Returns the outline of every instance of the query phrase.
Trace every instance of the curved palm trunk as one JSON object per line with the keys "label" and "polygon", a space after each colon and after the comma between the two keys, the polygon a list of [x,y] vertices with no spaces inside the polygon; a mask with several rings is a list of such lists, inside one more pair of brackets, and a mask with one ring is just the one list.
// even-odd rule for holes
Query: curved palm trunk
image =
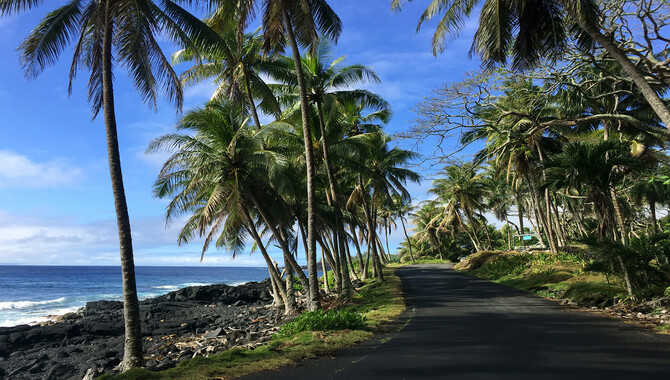
{"label": "curved palm trunk", "polygon": [[268,253],[262,240],[248,211],[245,206],[243,210],[247,225],[247,229],[250,233],[255,241],[268,267],[269,272],[274,289],[275,287],[281,301],[285,308],[285,314],[288,315],[294,314],[296,310],[293,307],[293,303],[288,302],[286,290],[282,285],[281,277],[274,263]]}
{"label": "curved palm trunk", "polygon": [[456,212],[456,217],[459,223],[459,226],[465,231],[468,236],[474,247],[476,252],[478,252],[481,250],[480,247],[477,242],[478,242],[473,236],[470,232],[467,227],[464,223],[461,217],[459,212]]}
{"label": "curved palm trunk", "polygon": [[511,229],[509,221],[507,217],[505,217],[506,224],[507,228],[508,242],[508,250],[512,250],[511,233]]}
{"label": "curved palm trunk", "polygon": [[[124,370],[143,366],[143,357],[139,302],[137,295],[130,223],[123,182],[116,123],[113,88],[112,61],[112,49],[113,27],[112,20],[108,18],[105,31],[102,56],[103,106],[110,174],[112,185],[120,244],[120,259],[121,263],[125,334],[124,343],[124,354],[121,366]],[[111,4],[107,3],[107,13]]]}
{"label": "curved palm trunk", "polygon": [[[605,35],[597,28],[580,17],[568,6],[566,8],[572,17],[585,32],[598,43],[606,49],[621,66],[638,88],[645,99],[664,124],[670,127],[670,111],[658,94],[650,85],[646,80],[644,74],[629,60],[624,51],[617,46],[610,38]],[[667,136],[670,132],[665,131],[661,132]],[[575,0],[562,0],[565,2],[572,2]]]}
{"label": "curved palm trunk", "polygon": [[472,213],[468,208],[466,211],[465,209],[468,219],[468,221],[472,229],[472,233],[474,240],[476,243],[476,247],[475,247],[477,251],[481,250],[482,245],[479,239],[476,227],[476,223],[474,220]]}
{"label": "curved palm trunk", "polygon": [[345,249],[346,235],[344,228],[343,218],[339,202],[339,192],[332,165],[329,154],[329,145],[327,139],[325,124],[321,102],[316,102],[319,121],[324,162],[328,179],[331,196],[332,205],[334,209],[335,217],[335,244],[337,244],[335,252],[339,257],[339,262],[342,263],[340,273],[340,282],[342,285],[342,293],[346,294],[350,293],[352,287],[349,274]]}
{"label": "curved palm trunk", "polygon": [[[541,209],[538,209],[539,213],[542,218],[541,222],[545,228],[551,251],[554,254],[558,252],[557,242],[552,224],[552,212],[550,204],[550,198],[549,189],[545,187],[544,197],[545,195],[545,201],[546,215],[542,213]],[[544,164],[544,159],[542,151],[538,142],[536,142],[535,145],[538,155],[540,162]],[[543,167],[542,170],[542,177],[546,182],[546,173]],[[539,202],[538,205],[539,208]]]}
{"label": "curved palm trunk", "polygon": [[652,230],[653,234],[657,234],[658,233],[658,229],[656,213],[656,203],[652,198],[649,202],[650,214],[652,225]]}
{"label": "curved palm trunk", "polygon": [[247,195],[256,208],[260,215],[278,243],[283,252],[285,263],[285,267],[291,267],[296,273],[303,287],[307,290],[308,281],[302,269],[293,256],[282,234],[274,224],[264,208],[251,191],[247,191]]}
{"label": "curved palm trunk", "polygon": [[[350,269],[350,273],[352,277],[353,278],[351,279],[360,280],[360,278],[353,263],[352,256],[351,258],[351,253],[349,243],[344,246],[346,247],[347,255],[347,259]],[[353,285],[352,283],[352,287],[353,289]]]}
{"label": "curved palm trunk", "polygon": [[357,251],[357,256],[359,263],[359,271],[361,276],[363,276],[362,279],[366,279],[363,275],[364,271],[364,264],[363,257],[358,239],[356,235],[356,230],[354,224],[350,225],[350,226],[354,243],[355,246]]}
{"label": "curved palm trunk", "polygon": [[340,263],[335,260],[330,250],[323,241],[322,236],[317,236],[317,242],[320,246],[323,254],[324,252],[335,277],[337,285],[339,289],[341,287],[340,282]]}
{"label": "curved palm trunk", "polygon": [[408,247],[410,255],[410,257],[412,261],[412,263],[415,263],[415,259],[413,255],[412,246],[410,238],[407,233],[406,227],[405,226],[404,219],[402,213],[400,213],[400,218],[404,233],[408,243]]}
{"label": "curved palm trunk", "polygon": [[297,76],[301,109],[307,178],[307,242],[308,240],[307,253],[308,279],[309,283],[308,290],[308,308],[311,312],[320,308],[320,296],[318,285],[316,257],[315,214],[316,206],[314,182],[314,173],[313,151],[311,134],[311,130],[308,118],[309,115],[307,94],[302,67],[300,53],[287,10],[283,8],[282,13],[283,23],[288,42],[291,47]]}
{"label": "curved palm trunk", "polygon": [[255,103],[254,102],[253,97],[251,93],[251,86],[248,73],[248,70],[244,70],[244,77],[246,90],[247,100],[249,104],[252,116],[257,130],[260,131],[262,128]]}

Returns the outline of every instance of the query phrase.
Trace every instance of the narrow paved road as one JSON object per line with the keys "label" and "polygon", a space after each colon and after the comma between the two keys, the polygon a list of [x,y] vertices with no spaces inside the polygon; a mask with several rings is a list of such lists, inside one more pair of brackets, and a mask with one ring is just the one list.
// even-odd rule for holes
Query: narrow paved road
{"label": "narrow paved road", "polygon": [[248,379],[449,379],[670,379],[670,337],[656,335],[612,319],[567,309],[553,302],[493,283],[463,275],[451,270],[448,265],[429,264],[404,267],[397,270],[404,284],[410,319],[405,328],[386,339],[369,342],[355,348],[342,351],[336,357],[304,361],[303,365],[252,375]]}

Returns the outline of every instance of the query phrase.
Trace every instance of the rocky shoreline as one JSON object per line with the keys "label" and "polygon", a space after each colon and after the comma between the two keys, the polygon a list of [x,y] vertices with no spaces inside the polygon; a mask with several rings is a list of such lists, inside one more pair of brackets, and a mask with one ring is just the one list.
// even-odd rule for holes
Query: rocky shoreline
{"label": "rocky shoreline", "polygon": [[[277,329],[282,316],[273,309],[269,279],[262,282],[253,282],[233,287],[224,284],[184,288],[158,297],[141,301],[142,328],[146,367],[151,370],[163,370],[174,366],[181,360],[198,356],[205,356],[234,347],[244,347],[251,348],[265,343]],[[123,354],[123,342],[122,303],[117,301],[98,301],[89,303],[77,312],[58,317],[55,321],[37,326],[23,325],[0,329],[0,379],[91,379],[105,373],[113,373],[120,362]]]}

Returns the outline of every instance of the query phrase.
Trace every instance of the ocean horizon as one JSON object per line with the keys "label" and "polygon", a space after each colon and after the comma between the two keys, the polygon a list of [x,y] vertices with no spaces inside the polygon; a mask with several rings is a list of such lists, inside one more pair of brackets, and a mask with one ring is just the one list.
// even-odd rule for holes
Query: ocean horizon
{"label": "ocean horizon", "polygon": [[[0,293],[0,327],[8,327],[23,324],[33,324],[48,321],[50,317],[76,311],[90,301],[122,299],[121,270],[120,266],[100,266],[24,265],[2,264],[0,268]],[[222,283],[234,286],[253,281],[261,281],[268,277],[267,267],[224,267],[202,266],[135,266],[138,297],[142,299],[154,297],[189,286],[198,286]]]}

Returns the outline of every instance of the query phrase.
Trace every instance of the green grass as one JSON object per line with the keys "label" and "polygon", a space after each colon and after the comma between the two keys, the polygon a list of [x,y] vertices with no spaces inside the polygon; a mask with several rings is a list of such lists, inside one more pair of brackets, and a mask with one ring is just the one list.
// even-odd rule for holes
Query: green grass
{"label": "green grass", "polygon": [[587,263],[577,255],[565,253],[558,254],[517,252],[487,251],[472,255],[468,261],[458,264],[455,268],[479,277],[508,286],[535,293],[543,297],[553,299],[564,298],[584,306],[594,306],[603,307],[611,304],[617,299],[625,299],[625,293],[620,279],[608,279],[614,283],[609,283],[604,275],[597,273],[583,271]]}
{"label": "green grass", "polygon": [[352,296],[350,304],[327,318],[317,316],[313,314],[302,318],[320,328],[329,323],[336,322],[328,328],[338,328],[342,326],[342,322],[351,323],[356,320],[363,321],[366,325],[356,324],[359,329],[349,329],[333,331],[304,331],[283,335],[277,335],[270,343],[252,350],[241,348],[235,348],[207,357],[198,357],[180,362],[175,368],[159,372],[154,372],[143,369],[133,369],[117,375],[105,375],[99,378],[104,380],[179,379],[185,380],[196,379],[230,379],[265,370],[275,369],[287,365],[299,363],[306,359],[331,354],[338,350],[355,345],[371,338],[373,334],[370,330],[379,330],[386,324],[395,320],[405,309],[400,279],[393,274],[393,269],[388,268],[384,270],[386,282],[368,281],[359,292]]}
{"label": "green grass", "polygon": [[276,336],[281,337],[289,337],[295,335],[300,332],[307,331],[324,331],[349,330],[362,330],[366,329],[365,317],[355,312],[344,310],[331,310],[325,313],[320,310],[310,312],[306,312],[297,317],[294,321],[288,323],[282,326]]}
{"label": "green grass", "polygon": [[401,262],[397,262],[389,263],[388,266],[394,268],[400,267],[408,265],[421,264],[430,264],[434,263],[438,264],[445,263],[452,263],[452,261],[446,260],[442,260],[434,258],[419,258],[413,262],[410,260],[411,261]]}

